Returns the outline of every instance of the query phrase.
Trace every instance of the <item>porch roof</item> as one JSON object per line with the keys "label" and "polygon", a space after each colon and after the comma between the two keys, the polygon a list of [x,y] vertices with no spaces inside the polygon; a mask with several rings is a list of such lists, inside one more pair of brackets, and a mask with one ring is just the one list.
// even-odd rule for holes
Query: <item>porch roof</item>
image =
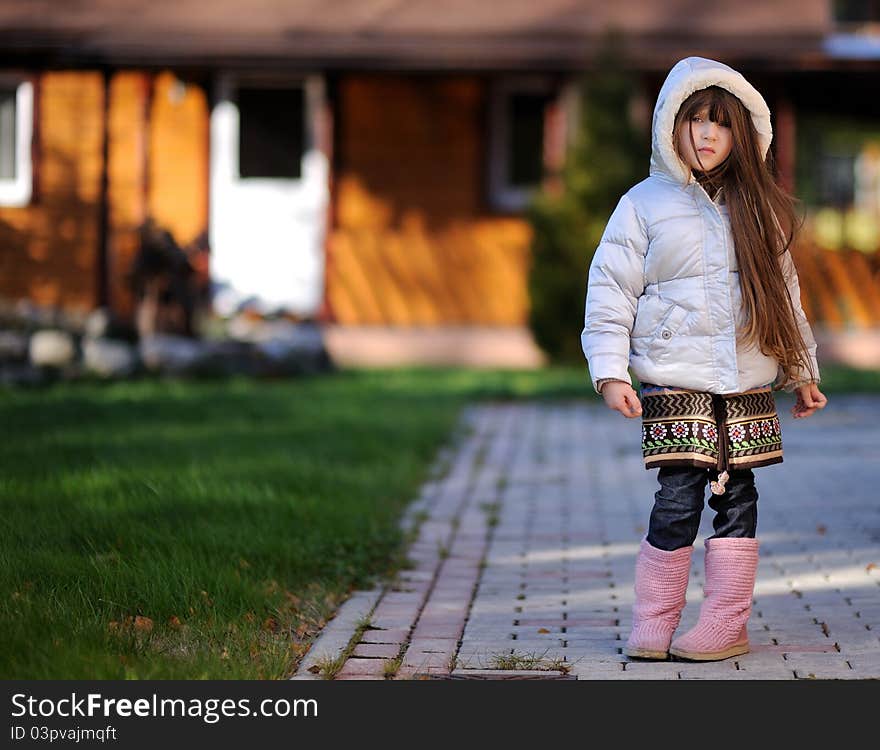
{"label": "porch roof", "polygon": [[606,27],[618,27],[629,36],[629,54],[638,67],[663,70],[685,54],[715,56],[770,67],[823,67],[822,40],[834,30],[828,0],[781,0],[771,3],[744,3],[740,0],[695,3],[691,0],[630,0],[624,4],[601,0],[494,0],[480,4],[471,0],[169,0],[85,0],[59,3],[55,0],[5,0],[0,6],[0,57],[5,62],[27,59],[53,64],[224,65],[293,65],[317,68],[534,69],[576,69],[589,66],[590,54]]}

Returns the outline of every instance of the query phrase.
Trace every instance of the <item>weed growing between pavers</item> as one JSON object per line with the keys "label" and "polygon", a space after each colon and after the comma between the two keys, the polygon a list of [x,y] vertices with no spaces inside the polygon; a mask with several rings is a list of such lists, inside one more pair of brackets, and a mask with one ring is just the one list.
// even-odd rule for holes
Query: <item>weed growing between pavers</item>
{"label": "weed growing between pavers", "polygon": [[325,656],[317,660],[315,665],[308,670],[319,675],[326,680],[331,680],[336,677],[356,647],[360,642],[364,632],[371,627],[372,621],[369,615],[360,617],[356,625],[356,629],[345,648],[334,657]]}
{"label": "weed growing between pavers", "polygon": [[403,662],[403,656],[400,655],[394,659],[386,660],[383,666],[383,676],[387,679],[392,679],[398,672]]}
{"label": "weed growing between pavers", "polygon": [[490,668],[502,670],[526,670],[559,671],[567,674],[572,669],[572,664],[559,657],[545,658],[549,649],[543,652],[540,656],[536,656],[534,652],[528,653],[494,654],[490,660]]}
{"label": "weed growing between pavers", "polygon": [[480,507],[486,515],[487,527],[491,529],[496,526],[500,521],[500,510],[501,504],[497,501],[492,502],[484,502],[480,503]]}

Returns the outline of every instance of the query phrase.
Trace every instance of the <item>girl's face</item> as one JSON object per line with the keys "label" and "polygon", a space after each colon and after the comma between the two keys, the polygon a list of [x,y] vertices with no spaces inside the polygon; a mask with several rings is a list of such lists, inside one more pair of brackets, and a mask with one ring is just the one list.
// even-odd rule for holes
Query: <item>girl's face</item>
{"label": "girl's face", "polygon": [[[723,162],[729,155],[732,149],[732,132],[730,127],[724,126],[708,119],[708,110],[704,109],[694,115],[690,122],[682,122],[678,136],[678,148],[685,161],[692,169],[702,171],[710,171]],[[689,126],[693,133],[693,139],[697,152],[692,147],[689,132]]]}

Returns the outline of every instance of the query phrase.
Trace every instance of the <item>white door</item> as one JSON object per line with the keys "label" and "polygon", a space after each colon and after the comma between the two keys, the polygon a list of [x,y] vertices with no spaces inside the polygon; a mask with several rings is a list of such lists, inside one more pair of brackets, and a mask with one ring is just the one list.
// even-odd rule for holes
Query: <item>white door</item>
{"label": "white door", "polygon": [[211,116],[210,213],[211,277],[215,311],[226,316],[246,303],[263,313],[286,311],[307,317],[317,311],[322,298],[324,265],[323,248],[329,191],[328,184],[329,167],[326,156],[318,147],[317,121],[323,111],[324,87],[320,76],[276,77],[229,74],[221,76]]}

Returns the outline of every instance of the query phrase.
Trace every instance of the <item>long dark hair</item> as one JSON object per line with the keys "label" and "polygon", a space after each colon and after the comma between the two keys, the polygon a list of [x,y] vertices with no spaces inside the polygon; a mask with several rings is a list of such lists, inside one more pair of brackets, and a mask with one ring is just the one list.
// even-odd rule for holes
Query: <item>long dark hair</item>
{"label": "long dark hair", "polygon": [[[682,123],[690,124],[694,115],[706,108],[710,120],[732,129],[732,149],[728,157],[711,171],[693,170],[695,177],[713,197],[719,188],[728,209],[738,264],[745,324],[740,334],[743,341],[756,347],[766,355],[775,357],[783,371],[783,384],[805,371],[815,378],[806,344],[798,326],[795,310],[782,274],[781,257],[790,248],[803,222],[795,214],[796,199],[776,183],[773,173],[772,151],[764,159],[751,115],[739,98],[721,87],[712,86],[695,91],[683,102],[675,118],[673,135],[676,151]],[[691,144],[699,159],[692,128],[688,127]]]}

